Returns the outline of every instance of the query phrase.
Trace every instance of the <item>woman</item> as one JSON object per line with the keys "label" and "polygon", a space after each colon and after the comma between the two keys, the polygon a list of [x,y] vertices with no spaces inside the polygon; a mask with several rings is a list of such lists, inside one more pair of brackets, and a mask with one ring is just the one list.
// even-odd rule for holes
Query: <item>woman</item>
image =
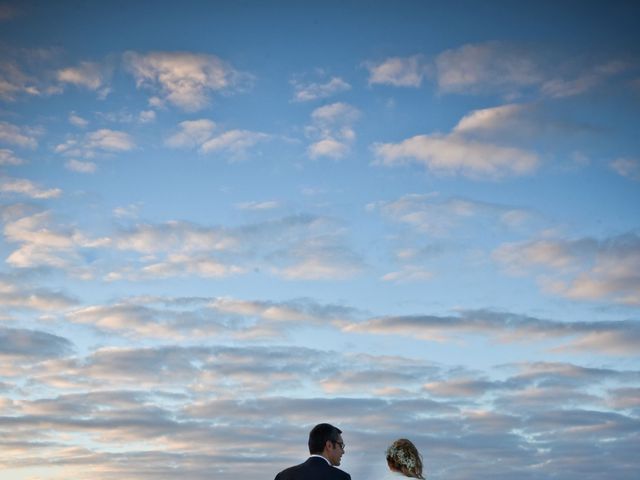
{"label": "woman", "polygon": [[421,456],[413,443],[407,439],[398,439],[390,445],[386,452],[386,458],[389,469],[394,472],[399,473],[407,477],[423,479],[422,470],[423,469]]}

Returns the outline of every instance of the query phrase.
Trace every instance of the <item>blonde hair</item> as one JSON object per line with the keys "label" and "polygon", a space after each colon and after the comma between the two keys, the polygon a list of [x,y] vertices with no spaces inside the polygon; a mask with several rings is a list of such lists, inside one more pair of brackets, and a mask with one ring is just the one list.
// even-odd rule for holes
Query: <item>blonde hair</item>
{"label": "blonde hair", "polygon": [[400,472],[407,477],[423,479],[422,472],[422,458],[414,444],[409,439],[398,439],[390,445],[386,452],[386,458],[390,469]]}

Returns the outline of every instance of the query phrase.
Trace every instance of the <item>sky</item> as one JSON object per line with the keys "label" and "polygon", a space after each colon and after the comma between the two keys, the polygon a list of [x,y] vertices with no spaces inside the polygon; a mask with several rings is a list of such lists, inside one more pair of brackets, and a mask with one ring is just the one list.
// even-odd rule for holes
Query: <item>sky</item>
{"label": "sky", "polygon": [[640,3],[629,1],[218,1],[40,1],[0,2],[0,468],[2,480],[205,480],[265,479],[307,458],[307,433],[316,423],[329,422],[342,429],[346,450],[341,467],[356,480],[386,479],[385,448],[398,437],[410,438],[422,453],[427,479],[567,480],[634,479],[640,475],[640,76]]}

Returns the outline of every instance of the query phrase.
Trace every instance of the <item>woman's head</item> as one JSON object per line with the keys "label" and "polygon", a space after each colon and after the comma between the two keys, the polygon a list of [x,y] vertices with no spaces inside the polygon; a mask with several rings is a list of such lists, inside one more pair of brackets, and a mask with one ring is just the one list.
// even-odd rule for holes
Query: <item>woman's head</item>
{"label": "woman's head", "polygon": [[390,445],[386,452],[386,457],[389,468],[393,471],[399,472],[408,477],[423,479],[422,472],[422,459],[417,449],[413,443],[406,439],[398,439]]}

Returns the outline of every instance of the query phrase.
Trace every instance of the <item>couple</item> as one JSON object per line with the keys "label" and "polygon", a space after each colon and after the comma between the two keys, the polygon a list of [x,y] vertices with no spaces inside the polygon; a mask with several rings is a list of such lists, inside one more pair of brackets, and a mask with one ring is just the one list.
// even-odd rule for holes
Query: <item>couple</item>
{"label": "couple", "polygon": [[[345,450],[345,445],[341,435],[342,431],[336,427],[326,423],[322,423],[315,426],[310,433],[308,442],[310,457],[302,464],[285,469],[276,476],[274,480],[350,480],[351,478],[349,474],[335,467],[339,466]],[[406,439],[399,439],[392,443],[386,452],[386,460],[391,471],[409,477],[423,479],[421,457],[413,443]]]}

